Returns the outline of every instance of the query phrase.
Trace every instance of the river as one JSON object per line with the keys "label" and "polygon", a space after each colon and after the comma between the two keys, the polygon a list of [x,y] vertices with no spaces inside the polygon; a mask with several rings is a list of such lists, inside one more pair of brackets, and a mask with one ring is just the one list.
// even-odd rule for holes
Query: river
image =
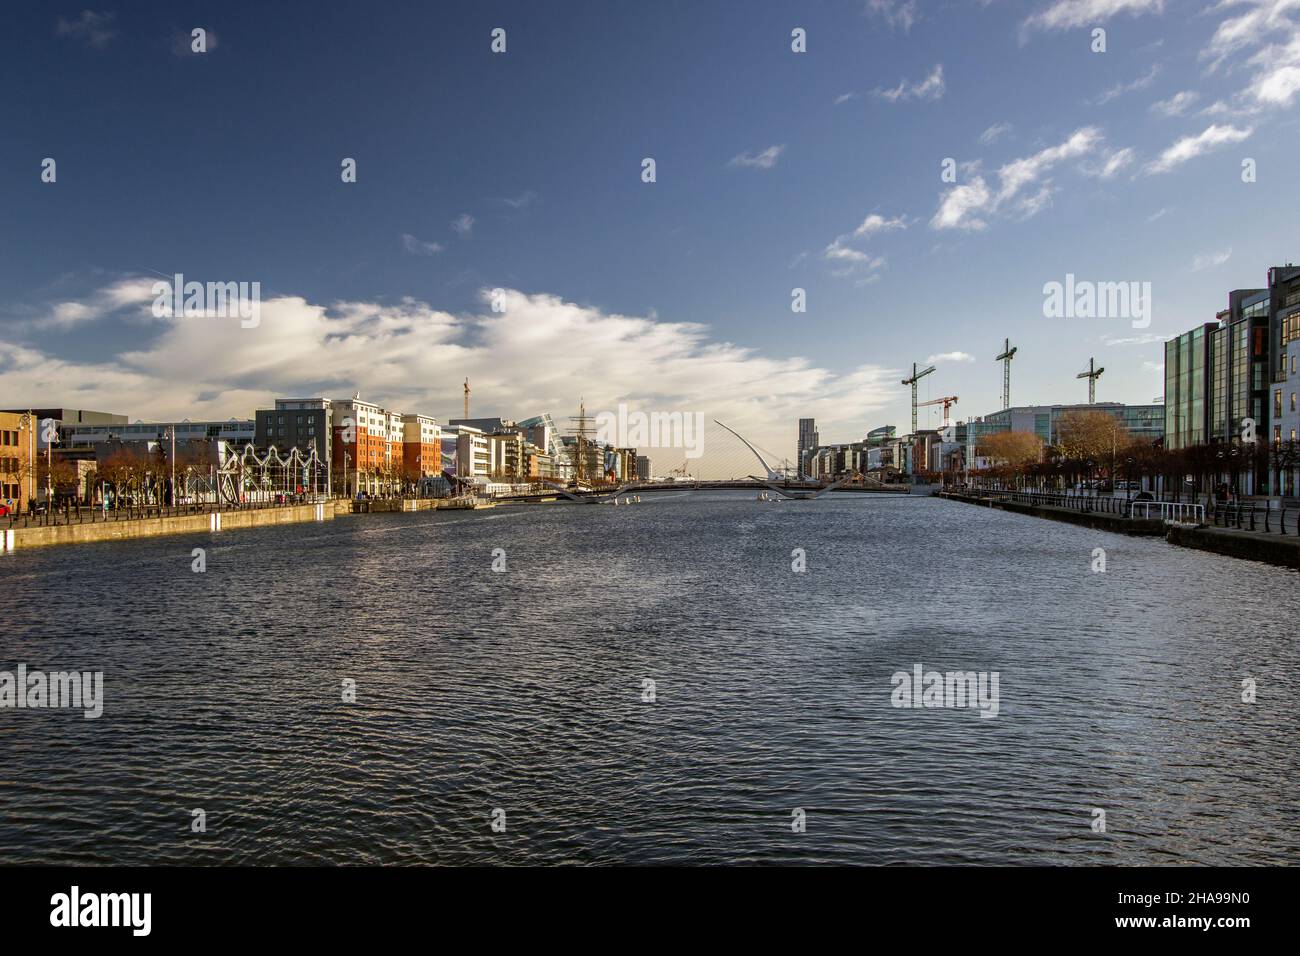
{"label": "river", "polygon": [[[53,709],[0,709],[0,863],[226,864],[425,863],[1278,864],[1300,854],[1294,787],[1300,750],[1296,574],[1284,569],[940,499],[837,494],[806,502],[759,503],[747,492],[663,493],[627,508],[562,504],[337,518],[333,522],[34,550],[0,557],[1,669],[103,671],[103,716]],[[998,673],[997,709],[897,706],[893,674],[924,670]],[[206,571],[194,572],[193,548],[205,548]],[[1255,680],[1256,701],[1242,702],[1244,679]]]}

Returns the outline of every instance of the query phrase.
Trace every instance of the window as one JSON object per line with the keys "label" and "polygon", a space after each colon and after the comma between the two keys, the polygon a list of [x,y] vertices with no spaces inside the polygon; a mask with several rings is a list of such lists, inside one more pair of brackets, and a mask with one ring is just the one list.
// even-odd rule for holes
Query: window
{"label": "window", "polygon": [[1282,394],[1281,390],[1275,390],[1274,397],[1274,417],[1280,417],[1282,413]]}
{"label": "window", "polygon": [[1292,392],[1290,396],[1290,411],[1294,413],[1297,409],[1297,393]]}

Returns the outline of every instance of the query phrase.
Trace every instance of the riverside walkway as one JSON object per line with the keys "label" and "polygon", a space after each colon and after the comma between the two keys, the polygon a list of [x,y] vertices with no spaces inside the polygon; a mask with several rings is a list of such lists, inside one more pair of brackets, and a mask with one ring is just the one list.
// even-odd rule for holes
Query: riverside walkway
{"label": "riverside walkway", "polygon": [[1260,561],[1300,569],[1300,508],[1292,505],[1271,509],[1263,502],[1220,503],[1207,510],[1201,505],[1188,502],[1149,502],[1105,496],[1080,495],[984,489],[965,489],[940,492],[940,497],[1122,533],[1165,537],[1170,543],[1244,559]]}

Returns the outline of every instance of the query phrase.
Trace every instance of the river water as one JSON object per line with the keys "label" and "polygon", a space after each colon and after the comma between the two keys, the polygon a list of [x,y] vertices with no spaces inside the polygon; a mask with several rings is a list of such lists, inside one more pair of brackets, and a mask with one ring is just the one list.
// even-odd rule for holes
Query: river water
{"label": "river water", "polygon": [[[0,863],[461,863],[1248,864],[1295,862],[1300,846],[1295,790],[1300,749],[1296,574],[1279,568],[944,500],[839,494],[809,502],[759,503],[747,492],[648,494],[634,507],[555,505],[338,518],[335,522],[18,552],[0,559],[0,669],[103,671],[104,715],[90,720],[76,710],[0,709]],[[894,707],[892,674],[923,670],[998,672],[998,709]],[[206,572],[192,571],[194,547],[206,548]],[[1255,680],[1256,702],[1242,702],[1242,680]],[[1095,572],[1094,548],[1105,549],[1106,572]],[[344,680],[355,681],[355,702],[344,702]],[[194,810],[204,811],[205,832],[193,832]]]}

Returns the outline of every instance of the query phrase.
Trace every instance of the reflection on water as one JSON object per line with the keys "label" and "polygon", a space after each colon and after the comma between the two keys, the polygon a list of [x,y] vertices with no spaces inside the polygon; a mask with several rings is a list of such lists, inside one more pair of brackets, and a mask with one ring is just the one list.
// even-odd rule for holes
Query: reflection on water
{"label": "reflection on water", "polygon": [[[1300,841],[1291,788],[1297,772],[1295,574],[1276,568],[951,502],[847,495],[775,506],[739,492],[651,498],[629,508],[564,505],[342,518],[333,523],[34,551],[0,560],[1,667],[103,670],[107,704],[99,721],[66,711],[0,710],[0,862],[257,863],[843,862],[848,863],[1278,863],[1294,860]],[[892,673],[924,668],[1000,672],[1000,713],[891,707]],[[206,574],[189,570],[194,546],[208,546]],[[1090,573],[1092,548],[1106,548],[1108,573]],[[1258,702],[1242,704],[1240,681],[1258,680]],[[191,810],[206,810],[207,834],[190,833]],[[491,572],[496,547],[507,549],[508,572]],[[1093,808],[1106,809],[1107,833],[1092,832]],[[491,831],[493,808],[506,810],[507,832]],[[342,702],[342,680],[356,680],[357,703]],[[791,572],[794,548],[805,549],[807,572]],[[791,832],[794,809],[806,810],[807,832]],[[655,702],[642,701],[644,679],[655,681]]]}

